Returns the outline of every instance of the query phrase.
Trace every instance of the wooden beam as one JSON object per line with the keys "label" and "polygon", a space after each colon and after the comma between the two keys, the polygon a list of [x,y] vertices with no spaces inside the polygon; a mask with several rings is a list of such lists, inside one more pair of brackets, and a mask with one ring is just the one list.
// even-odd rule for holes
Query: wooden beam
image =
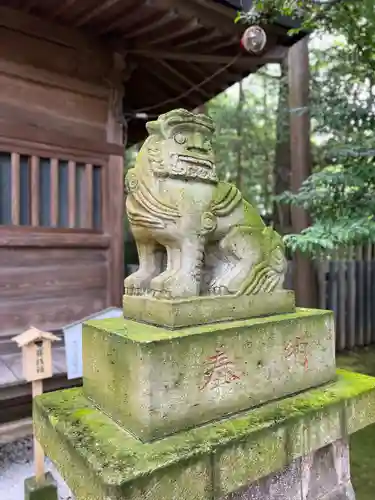
{"label": "wooden beam", "polygon": [[84,212],[81,216],[81,220],[84,221],[84,226],[88,229],[93,229],[93,164],[86,164],[85,167],[84,192],[85,192],[84,205]]}
{"label": "wooden beam", "polygon": [[234,23],[234,11],[231,9],[226,9],[223,11],[219,11],[211,8],[211,1],[210,5],[203,2],[200,4],[190,1],[168,0],[153,0],[153,4],[155,8],[167,10],[170,9],[174,9],[178,12],[180,16],[186,19],[198,18],[203,25],[209,27],[220,30],[224,34],[232,35],[236,32],[240,34],[244,31],[244,27]]}
{"label": "wooden beam", "polygon": [[[233,22],[235,16],[233,14],[233,9],[227,7],[223,5],[218,2],[212,1],[207,2],[207,0],[189,0],[189,2],[199,8],[199,7],[207,9],[208,8],[218,16],[220,15],[221,17]],[[262,26],[267,32],[271,31],[276,34],[286,34],[286,28],[275,24],[270,25]],[[241,23],[237,26],[241,27]]]}
{"label": "wooden beam", "polygon": [[216,52],[222,49],[236,44],[237,42],[238,44],[238,39],[235,37],[233,37],[229,39],[222,39],[220,42],[216,43],[210,44],[210,49],[212,53]]}
{"label": "wooden beam", "polygon": [[58,227],[59,209],[59,160],[56,158],[52,158],[50,168],[51,169],[50,178],[50,223],[52,227]]}
{"label": "wooden beam", "polygon": [[[162,66],[168,71],[176,76],[182,81],[190,87],[195,87],[197,84],[197,82],[194,82],[187,77],[183,74],[178,71],[178,70],[161,59],[159,61],[158,59],[158,64]],[[205,99],[210,99],[212,96],[206,91],[201,87],[196,89],[196,92],[198,92],[202,95],[203,95]]]}
{"label": "wooden beam", "polygon": [[[110,249],[108,253],[108,289],[107,298],[109,305],[121,307],[122,303],[124,272],[124,155],[124,148],[121,155],[110,155],[108,161],[106,173],[105,187],[107,191],[105,199],[107,206],[105,210],[105,218],[103,226],[103,230],[110,235]],[[118,117],[122,115],[122,102],[124,89],[122,85],[116,83],[118,79],[114,78],[113,89],[112,87],[108,108],[108,116],[106,129],[107,137],[107,141],[116,144],[123,146],[124,135],[123,126]],[[124,62],[122,57],[118,54],[113,54],[113,61],[114,68],[120,76],[124,68]]]}
{"label": "wooden beam", "polygon": [[97,17],[104,12],[115,5],[121,2],[123,0],[106,0],[101,3],[95,7],[86,12],[74,22],[74,27],[80,27],[86,24],[93,19]]}
{"label": "wooden beam", "polygon": [[68,9],[70,9],[74,4],[78,2],[78,0],[61,0],[59,3],[59,7],[53,11],[53,13],[49,16],[53,19],[57,17],[62,13]]}
{"label": "wooden beam", "polygon": [[12,153],[11,158],[11,223],[14,225],[20,225],[20,155],[17,153]]}
{"label": "wooden beam", "polygon": [[3,446],[4,444],[13,443],[13,442],[33,435],[33,423],[32,418],[23,418],[25,419],[0,424],[0,446]]}
{"label": "wooden beam", "polygon": [[[217,68],[213,69],[208,67],[211,65],[204,66],[198,65],[191,63],[189,66],[190,74],[192,75],[196,74],[199,80],[202,81],[204,80],[212,69],[212,74]],[[219,92],[223,89],[220,81],[220,85],[217,80],[213,79],[205,84],[204,87],[209,92],[211,96],[215,96]],[[225,78],[226,80],[228,72],[225,70],[219,74]],[[239,80],[237,78],[235,81]]]}
{"label": "wooden beam", "polygon": [[[150,74],[150,77],[154,78],[162,83],[167,90],[171,89],[179,95],[186,92],[186,85],[181,83],[181,78],[175,78],[169,73],[167,76],[165,72],[161,71],[153,61],[145,60],[145,63],[141,66],[143,70]],[[198,99],[195,99],[196,103],[198,104]],[[202,99],[200,97],[199,102],[200,103]],[[191,99],[194,100],[194,98]]]}
{"label": "wooden beam", "polygon": [[34,7],[38,5],[39,1],[40,0],[30,0],[25,3],[27,4],[23,4],[22,8],[23,12],[27,13],[31,12],[31,11]]}
{"label": "wooden beam", "polygon": [[149,33],[164,27],[170,23],[171,21],[175,21],[178,17],[177,13],[173,10],[166,13],[151,23],[146,22],[145,24],[137,28],[133,29],[127,29],[122,38],[127,40],[133,38],[137,38],[137,37],[146,35],[149,36]]}
{"label": "wooden beam", "polygon": [[[105,142],[94,141],[79,137],[49,130],[22,123],[18,124],[9,122],[8,117],[12,117],[13,107],[9,106],[9,110],[4,114],[8,121],[3,121],[0,116],[0,150],[4,150],[8,147],[22,147],[27,155],[31,151],[37,150],[42,154],[50,153],[54,151],[65,159],[70,155],[74,156],[91,157],[95,157],[97,162],[104,162],[108,154],[122,154],[122,146]],[[4,113],[5,103],[1,103],[2,112]]]}
{"label": "wooden beam", "polygon": [[235,61],[234,62],[235,57],[218,55],[196,53],[178,52],[173,52],[149,49],[135,49],[127,51],[130,54],[137,55],[148,58],[158,60],[173,60],[198,63],[202,64],[211,63],[215,63],[220,65],[224,65],[233,61],[237,67],[245,70],[255,66],[262,65],[269,63],[279,63],[285,56],[289,48],[278,46],[270,49],[262,55],[258,56],[251,56],[244,54]]}
{"label": "wooden beam", "polygon": [[73,161],[69,161],[68,164],[68,224],[69,228],[74,228],[76,225],[76,163]]}
{"label": "wooden beam", "polygon": [[[205,50],[208,46],[212,51],[211,41],[217,41],[217,39],[223,40],[224,38],[222,34],[221,34],[219,30],[215,29],[199,37],[194,38],[178,44],[176,48],[179,50],[196,45],[205,44]],[[229,41],[233,42],[234,38],[237,40],[239,39],[236,37],[229,37]],[[228,36],[224,39],[228,40]]]}
{"label": "wooden beam", "polygon": [[[187,35],[203,27],[195,17],[194,19],[189,22],[185,24],[179,29],[175,31],[173,30],[170,32],[166,32],[147,41],[147,47],[154,46],[152,45],[161,44],[173,40],[178,37]],[[180,44],[177,45],[180,47]]]}
{"label": "wooden beam", "polygon": [[39,157],[33,155],[30,160],[31,178],[31,187],[30,191],[31,197],[31,225],[35,227],[39,226],[40,219],[39,215],[40,209],[39,205],[40,199],[40,183],[39,178],[40,174],[39,163]]}
{"label": "wooden beam", "polygon": [[151,0],[140,0],[125,11],[124,15],[117,15],[113,21],[109,23],[99,27],[96,31],[97,35],[102,35],[113,32],[114,30],[119,31],[124,31],[122,27],[130,25],[136,25],[140,21],[145,20],[149,17],[155,14],[155,9],[151,5]]}
{"label": "wooden beam", "polygon": [[[290,48],[288,61],[289,87],[290,127],[291,139],[291,188],[293,192],[298,191],[302,183],[312,172],[311,144],[310,139],[309,92],[310,73],[309,68],[308,38],[306,37]],[[297,252],[294,258],[294,287],[296,294],[296,301],[298,306],[307,307],[314,307],[317,303],[317,279],[312,260]],[[299,233],[310,225],[310,218],[306,211],[297,207],[292,207],[291,214],[293,233]],[[294,112],[298,109],[304,112]]]}

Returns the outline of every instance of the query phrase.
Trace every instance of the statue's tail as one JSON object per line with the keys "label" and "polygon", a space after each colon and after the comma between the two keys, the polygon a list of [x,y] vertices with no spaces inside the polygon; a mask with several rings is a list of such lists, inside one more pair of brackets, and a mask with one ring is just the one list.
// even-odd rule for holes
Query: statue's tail
{"label": "statue's tail", "polygon": [[284,254],[284,246],[281,237],[271,228],[265,228],[263,232],[264,237],[263,244],[262,260],[253,267],[249,277],[244,281],[239,290],[238,294],[254,295],[260,293],[271,293],[277,290],[282,289],[284,282],[287,269],[287,261]]}

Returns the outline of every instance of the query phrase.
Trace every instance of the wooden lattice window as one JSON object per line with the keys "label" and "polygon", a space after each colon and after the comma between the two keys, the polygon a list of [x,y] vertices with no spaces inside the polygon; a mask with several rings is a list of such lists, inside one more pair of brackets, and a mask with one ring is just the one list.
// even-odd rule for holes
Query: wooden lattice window
{"label": "wooden lattice window", "polygon": [[33,226],[41,227],[101,229],[102,225],[102,212],[103,166],[54,158],[48,158],[14,153],[0,152],[0,225]]}

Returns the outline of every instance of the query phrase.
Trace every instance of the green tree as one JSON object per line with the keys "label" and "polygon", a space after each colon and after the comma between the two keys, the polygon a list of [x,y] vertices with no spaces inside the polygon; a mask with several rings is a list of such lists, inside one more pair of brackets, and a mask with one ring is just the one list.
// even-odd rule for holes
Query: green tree
{"label": "green tree", "polygon": [[305,15],[303,27],[318,28],[317,36],[323,32],[332,36],[335,43],[322,49],[318,47],[312,51],[312,73],[310,110],[314,145],[314,174],[305,181],[297,195],[287,192],[281,197],[282,201],[305,208],[312,217],[313,225],[298,235],[290,235],[285,239],[292,248],[313,253],[322,248],[331,248],[375,239],[374,207],[375,175],[374,167],[375,83],[375,60],[373,47],[375,39],[375,14],[373,2],[366,0],[360,2],[334,1],[328,10],[311,1],[270,0],[255,3],[256,10],[241,17],[251,23],[251,16],[262,18],[281,13],[285,15]]}
{"label": "green tree", "polygon": [[207,111],[215,121],[216,131],[214,142],[217,168],[220,177],[235,184],[243,193],[245,197],[258,207],[263,216],[271,216],[273,208],[273,167],[275,159],[276,116],[278,99],[277,88],[273,83],[278,82],[279,76],[277,69],[273,68],[256,75],[252,75],[210,101],[207,105]]}

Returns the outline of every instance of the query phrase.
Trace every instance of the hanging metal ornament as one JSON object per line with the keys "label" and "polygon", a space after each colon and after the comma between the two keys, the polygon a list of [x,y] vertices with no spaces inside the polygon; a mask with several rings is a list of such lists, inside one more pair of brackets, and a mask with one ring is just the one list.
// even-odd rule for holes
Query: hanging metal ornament
{"label": "hanging metal ornament", "polygon": [[253,25],[246,29],[242,36],[241,43],[245,50],[254,54],[258,54],[258,53],[262,52],[266,45],[267,41],[267,35],[264,29],[257,25]]}

